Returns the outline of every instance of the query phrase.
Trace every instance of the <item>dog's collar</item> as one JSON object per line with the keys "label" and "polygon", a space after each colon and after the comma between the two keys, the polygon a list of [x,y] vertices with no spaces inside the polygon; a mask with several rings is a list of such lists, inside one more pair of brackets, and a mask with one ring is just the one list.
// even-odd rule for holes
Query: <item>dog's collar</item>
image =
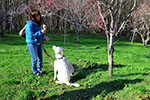
{"label": "dog's collar", "polygon": [[56,58],[56,60],[59,60],[64,58],[66,56],[64,55],[60,58]]}

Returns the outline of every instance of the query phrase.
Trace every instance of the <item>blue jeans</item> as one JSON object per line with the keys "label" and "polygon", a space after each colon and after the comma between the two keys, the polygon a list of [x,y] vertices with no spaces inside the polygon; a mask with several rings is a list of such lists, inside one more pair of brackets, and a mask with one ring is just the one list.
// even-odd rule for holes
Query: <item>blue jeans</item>
{"label": "blue jeans", "polygon": [[[31,61],[33,73],[34,74],[38,73],[38,71],[42,71],[43,55],[42,52],[42,45],[40,44],[41,45],[30,44],[32,43],[27,43],[27,46],[31,55]],[[38,70],[37,68],[36,64],[37,65],[38,62]]]}

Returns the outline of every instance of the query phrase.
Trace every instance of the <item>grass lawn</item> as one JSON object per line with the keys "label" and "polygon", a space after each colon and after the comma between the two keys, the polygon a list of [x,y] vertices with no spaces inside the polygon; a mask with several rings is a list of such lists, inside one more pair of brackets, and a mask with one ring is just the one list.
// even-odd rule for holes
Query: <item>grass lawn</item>
{"label": "grass lawn", "polygon": [[108,70],[107,51],[106,38],[95,35],[86,35],[82,34],[80,35],[81,43],[79,44],[76,43],[76,34],[67,34],[67,40],[64,45],[63,34],[57,34],[53,32],[47,34],[50,38],[50,42],[44,42],[44,45],[48,53],[54,57],[54,53],[51,47],[54,45],[63,47],[65,51],[65,55],[72,64],[77,66],[75,75],[72,77],[71,82],[78,83],[81,85],[78,89],[76,87],[57,84],[53,80],[53,64],[48,60],[46,56],[43,51],[43,68],[44,74],[39,77],[32,74],[31,63],[31,58],[24,39],[14,32],[14,33],[5,32],[3,38],[0,38],[0,100],[7,100],[9,97],[9,100],[145,100],[150,99],[150,55],[148,55],[149,46],[144,49],[141,43],[133,43],[131,46],[130,42],[121,40],[115,42],[114,49],[114,67],[113,69],[114,73],[112,77],[108,77]]}

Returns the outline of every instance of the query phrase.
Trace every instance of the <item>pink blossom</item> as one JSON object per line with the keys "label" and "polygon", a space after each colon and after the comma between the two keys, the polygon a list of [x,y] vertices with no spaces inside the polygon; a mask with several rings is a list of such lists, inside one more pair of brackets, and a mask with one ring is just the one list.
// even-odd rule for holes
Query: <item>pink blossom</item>
{"label": "pink blossom", "polygon": [[103,8],[102,11],[105,11],[105,8]]}
{"label": "pink blossom", "polygon": [[98,25],[99,28],[102,29],[101,25]]}
{"label": "pink blossom", "polygon": [[141,8],[135,8],[135,10],[139,10]]}
{"label": "pink blossom", "polygon": [[115,29],[117,26],[118,25],[114,25]]}

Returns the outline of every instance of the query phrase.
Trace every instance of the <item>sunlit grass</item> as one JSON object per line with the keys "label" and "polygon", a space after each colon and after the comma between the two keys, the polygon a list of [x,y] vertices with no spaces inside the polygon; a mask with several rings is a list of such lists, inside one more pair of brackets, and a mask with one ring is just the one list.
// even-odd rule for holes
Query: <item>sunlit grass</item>
{"label": "sunlit grass", "polygon": [[53,80],[53,67],[52,63],[48,60],[46,55],[43,53],[44,62],[43,63],[43,69],[44,73],[42,76],[38,77],[32,74],[31,65],[31,58],[25,42],[24,38],[20,37],[16,32],[12,33],[6,32],[3,38],[0,38],[0,92],[0,100],[5,100],[8,98],[11,100],[35,100],[39,99],[50,100],[116,100],[138,100],[141,98],[147,98],[150,94],[150,77],[150,55],[148,55],[149,46],[144,49],[141,43],[135,43],[134,42],[132,46],[129,41],[122,41],[120,40],[115,42],[114,62],[113,77],[109,77],[108,74],[107,48],[105,37],[101,37],[97,35],[92,35],[80,34],[81,43],[79,44],[76,43],[76,35],[72,33],[73,34],[67,34],[67,39],[64,45],[63,34],[58,34],[52,33],[47,34],[50,38],[50,42],[44,42],[44,45],[48,53],[54,58],[54,53],[52,49],[52,45],[60,46],[64,48],[67,59],[74,65],[78,66],[75,76],[72,77],[71,82],[79,83],[82,87],[77,88],[70,86],[56,84]]}

